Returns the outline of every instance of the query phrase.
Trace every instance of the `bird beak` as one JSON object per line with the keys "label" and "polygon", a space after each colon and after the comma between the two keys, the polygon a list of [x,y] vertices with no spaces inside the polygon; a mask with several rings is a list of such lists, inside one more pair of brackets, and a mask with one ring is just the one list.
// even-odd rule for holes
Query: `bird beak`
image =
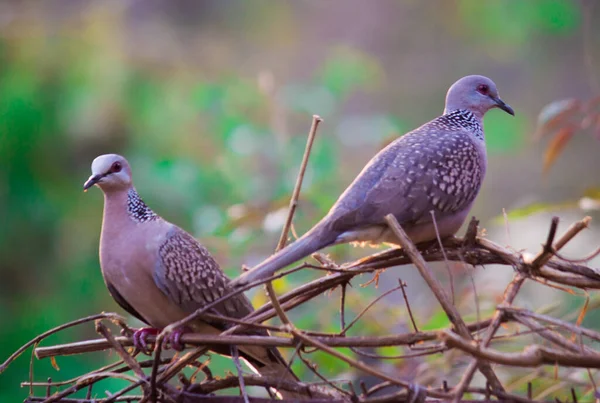
{"label": "bird beak", "polygon": [[490,96],[490,97],[496,104],[496,106],[509,114],[513,116],[515,115],[514,111],[511,107],[498,97]]}
{"label": "bird beak", "polygon": [[105,175],[99,174],[97,175],[93,175],[84,183],[83,188],[84,192],[88,190],[91,187],[98,183]]}

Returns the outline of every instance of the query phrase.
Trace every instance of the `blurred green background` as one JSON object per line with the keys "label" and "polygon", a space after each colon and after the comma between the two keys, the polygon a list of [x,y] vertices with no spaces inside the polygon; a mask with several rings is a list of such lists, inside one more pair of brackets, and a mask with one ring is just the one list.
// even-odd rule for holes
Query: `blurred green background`
{"label": "blurred green background", "polygon": [[[231,276],[236,276],[242,264],[254,265],[267,256],[276,245],[313,114],[323,117],[307,173],[295,222],[297,233],[303,233],[322,216],[371,156],[391,139],[440,114],[446,90],[456,79],[469,74],[484,74],[496,81],[503,99],[516,110],[516,118],[493,110],[485,120],[489,157],[488,178],[473,211],[495,242],[535,250],[544,238],[551,214],[559,214],[567,223],[584,215],[575,202],[589,189],[600,187],[600,143],[591,136],[577,135],[545,178],[542,174],[543,144],[530,141],[540,109],[554,100],[571,97],[585,99],[600,94],[600,6],[594,1],[539,0],[525,1],[450,0],[446,1],[209,1],[124,0],[92,1],[57,0],[45,2],[0,1],[0,361],[32,337],[60,324],[102,311],[121,311],[104,288],[97,256],[102,206],[101,191],[81,192],[93,158],[107,152],[123,153],[130,161],[139,193],[155,211],[199,237]],[[418,308],[418,321],[424,327],[444,326],[444,317],[416,274],[408,268],[389,270],[379,288],[354,286],[349,314],[359,312],[366,302],[395,285],[398,277],[408,282],[411,300]],[[482,314],[491,311],[513,270],[509,267],[467,269],[455,266],[458,306],[465,315],[475,319],[472,289],[466,273],[474,273]],[[393,294],[364,319],[359,333],[386,333],[410,329],[400,295]],[[102,353],[58,360],[59,373],[46,361],[35,363],[35,380],[68,379],[117,359],[112,354]],[[298,326],[337,332],[336,294],[322,296],[318,313],[293,311]],[[26,353],[0,376],[0,402],[19,401],[28,393],[18,385],[28,377],[29,358]],[[91,323],[52,337],[45,345],[97,337]],[[565,252],[580,256],[594,247],[600,235],[597,223]],[[511,220],[509,235],[498,216],[535,203],[547,208]],[[421,359],[381,364],[407,378],[415,378]],[[324,373],[351,380],[346,367],[319,356],[315,358]],[[526,306],[549,305],[566,294],[542,289]],[[335,259],[343,260],[373,252],[344,246],[333,249]],[[318,274],[304,271],[277,286],[281,292]],[[458,359],[435,370],[452,381],[452,366],[468,362]],[[562,309],[568,311],[582,305],[582,298],[572,297]],[[256,307],[266,300],[262,291],[251,294]],[[299,364],[295,367],[304,379],[314,379]],[[96,389],[114,391],[122,382]],[[440,277],[447,281],[446,269],[438,265]],[[584,212],[599,219],[598,211]]]}

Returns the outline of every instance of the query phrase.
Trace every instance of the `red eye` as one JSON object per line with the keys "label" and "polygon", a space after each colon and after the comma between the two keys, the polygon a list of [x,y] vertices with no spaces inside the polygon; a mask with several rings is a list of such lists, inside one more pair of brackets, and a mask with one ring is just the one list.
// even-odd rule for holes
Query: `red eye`
{"label": "red eye", "polygon": [[120,162],[114,162],[111,167],[111,172],[114,173],[120,172],[122,168],[122,166]]}
{"label": "red eye", "polygon": [[487,95],[489,92],[489,86],[485,84],[481,84],[477,87],[477,91],[484,95]]}

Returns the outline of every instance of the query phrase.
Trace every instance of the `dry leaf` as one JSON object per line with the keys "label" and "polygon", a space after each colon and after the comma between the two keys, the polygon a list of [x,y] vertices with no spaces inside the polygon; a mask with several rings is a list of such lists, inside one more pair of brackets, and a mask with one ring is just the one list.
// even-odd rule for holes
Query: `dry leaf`
{"label": "dry leaf", "polygon": [[555,130],[560,128],[569,122],[569,119],[580,111],[581,103],[578,99],[565,99],[550,103],[543,108],[539,114],[536,132],[534,136],[535,139],[539,139],[545,135],[552,133]]}
{"label": "dry leaf", "polygon": [[51,364],[56,371],[60,371],[60,369],[57,363],[56,358],[56,357],[52,356],[54,357],[50,357]]}
{"label": "dry leaf", "polygon": [[560,129],[547,148],[544,157],[544,169],[543,167],[544,174],[548,174],[547,173],[559,154],[561,153],[568,142],[575,132],[576,127],[572,125],[568,125]]}
{"label": "dry leaf", "polygon": [[582,323],[584,319],[588,309],[590,301],[589,295],[587,295],[585,301],[584,306],[583,306],[577,319],[576,324],[577,326],[581,326]]}

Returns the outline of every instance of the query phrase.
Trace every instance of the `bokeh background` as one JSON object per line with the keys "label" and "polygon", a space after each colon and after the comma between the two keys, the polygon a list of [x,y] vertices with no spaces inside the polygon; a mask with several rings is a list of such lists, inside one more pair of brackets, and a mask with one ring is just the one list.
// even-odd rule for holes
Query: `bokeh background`
{"label": "bokeh background", "polygon": [[[532,142],[539,112],[547,103],[566,98],[588,99],[600,94],[600,6],[593,0],[482,1],[478,0],[418,1],[275,1],[57,0],[50,2],[0,1],[0,323],[0,361],[32,337],[65,322],[103,311],[120,311],[103,286],[97,255],[102,206],[101,192],[94,188],[84,195],[81,184],[89,176],[91,160],[101,153],[118,152],[130,159],[138,192],[155,211],[196,235],[213,253],[230,276],[236,276],[242,264],[255,265],[276,246],[313,113],[324,118],[316,140],[295,221],[296,232],[303,233],[323,215],[368,159],[390,140],[441,113],[446,90],[456,79],[469,74],[485,74],[497,82],[502,98],[516,110],[515,118],[494,109],[485,119],[489,158],[488,178],[473,210],[494,242],[535,251],[544,239],[551,214],[562,217],[561,229],[587,213],[600,220],[593,201],[600,185],[600,142],[590,133],[577,133],[545,176],[541,169],[546,140]],[[510,267],[467,268],[452,265],[458,307],[468,318],[476,319],[475,295],[482,315],[491,312],[513,271]],[[448,323],[414,271],[403,267],[388,270],[378,287],[353,285],[349,315],[359,312],[368,301],[397,284],[398,277],[406,282],[419,325],[429,330]],[[394,293],[368,315],[354,334],[387,333],[410,329],[401,296]],[[57,360],[59,372],[47,361],[35,362],[35,380],[71,378],[116,359],[106,352]],[[424,359],[380,364],[400,376],[434,384],[468,360],[453,358],[433,371]],[[330,331],[339,330],[336,294],[323,296],[314,310],[293,312],[294,321],[301,327]],[[532,288],[520,304],[576,314],[584,297]],[[29,359],[26,353],[0,376],[0,402],[18,401],[28,394],[18,385],[28,377]],[[597,222],[565,252],[579,257],[597,247],[600,231]],[[97,337],[91,324],[51,337],[49,344]],[[317,355],[320,370],[337,379],[354,379],[344,366]],[[340,262],[374,252],[345,246],[329,250]],[[279,292],[319,274],[306,271],[277,284]],[[250,293],[256,307],[266,300],[262,291]],[[315,378],[299,365],[294,367],[305,380]],[[115,391],[121,381],[106,381],[104,389]],[[436,266],[440,278],[449,283],[444,265]],[[509,214],[508,231],[502,218],[502,208]],[[545,391],[543,373],[535,390]],[[401,353],[403,349],[388,349],[387,353]],[[594,324],[593,310],[586,321]]]}

